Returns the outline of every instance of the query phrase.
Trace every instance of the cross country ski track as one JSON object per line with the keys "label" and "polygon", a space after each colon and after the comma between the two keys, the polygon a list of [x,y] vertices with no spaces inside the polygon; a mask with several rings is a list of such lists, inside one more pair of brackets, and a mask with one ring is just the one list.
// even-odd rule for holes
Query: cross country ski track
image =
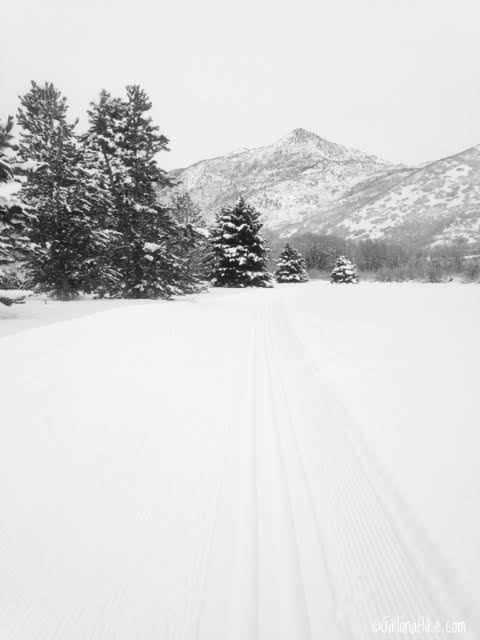
{"label": "cross country ski track", "polygon": [[[240,293],[217,304],[215,317],[208,312],[208,303],[184,307],[197,323],[182,319],[177,332],[164,319],[158,324],[163,305],[138,307],[145,316],[144,326],[134,332],[135,308],[104,313],[98,326],[92,318],[65,323],[58,338],[52,326],[12,337],[11,352],[26,358],[35,342],[38,358],[57,343],[69,348],[60,370],[48,370],[38,383],[36,366],[8,377],[8,389],[17,406],[6,414],[4,488],[0,505],[7,515],[0,537],[1,583],[0,636],[6,640],[118,639],[205,640],[365,640],[383,636],[371,627],[377,620],[461,620],[467,617],[461,602],[436,565],[436,553],[380,462],[375,458],[318,359],[322,344],[308,344],[310,330],[292,302],[274,292],[256,293],[244,307]],[[48,458],[48,465],[35,462],[31,477],[10,460],[31,438],[29,415],[45,433],[34,435],[35,456]],[[54,398],[42,405],[41,399],[53,389],[71,406],[78,393],[89,397],[96,416],[88,427],[89,408],[77,405],[77,419],[56,415]],[[216,317],[219,328],[208,339],[218,341],[218,351],[200,339]],[[155,373],[164,366],[171,369],[162,393],[155,387]],[[80,326],[93,331],[113,330],[92,343]],[[123,313],[129,330],[120,334],[108,319],[122,321]],[[449,634],[429,632],[412,637],[444,640]],[[166,423],[155,421],[156,411],[166,412]],[[29,560],[16,576],[23,553]],[[406,635],[392,632],[387,637],[398,640]],[[44,586],[46,590],[37,603],[35,594]],[[181,384],[185,394],[173,393]]]}
{"label": "cross country ski track", "polygon": [[[243,456],[237,481],[241,496],[235,501],[230,491],[224,496],[224,504],[229,503],[230,514],[220,503],[218,517],[231,517],[232,505],[238,505],[235,514],[237,530],[236,545],[221,559],[222,566],[230,557],[236,565],[228,579],[224,576],[223,588],[231,593],[225,611],[228,612],[223,625],[214,599],[203,598],[213,610],[204,631],[200,621],[201,638],[301,639],[313,638],[373,638],[372,623],[385,618],[446,620],[456,611],[461,620],[461,610],[429,566],[420,566],[409,550],[401,526],[409,530],[401,512],[391,516],[386,506],[389,496],[387,487],[374,486],[374,472],[355,447],[346,413],[330,388],[311,371],[307,379],[298,368],[305,361],[305,348],[294,335],[283,306],[269,307],[255,319],[246,380],[245,414],[236,428],[245,438],[242,446]],[[281,345],[294,345],[298,353],[297,374],[287,377],[287,370],[292,370],[292,355],[286,360],[281,353]],[[444,633],[417,634],[417,637],[446,638]],[[226,466],[226,475],[238,473],[234,466]],[[232,487],[232,478],[224,479],[225,486]],[[404,634],[388,634],[398,639]],[[225,541],[218,548],[229,548]]]}

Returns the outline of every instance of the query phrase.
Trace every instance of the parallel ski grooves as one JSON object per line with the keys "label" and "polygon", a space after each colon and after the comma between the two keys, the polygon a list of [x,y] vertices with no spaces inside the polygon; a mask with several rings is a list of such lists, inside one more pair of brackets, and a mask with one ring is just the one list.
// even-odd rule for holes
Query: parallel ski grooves
{"label": "parallel ski grooves", "polygon": [[[334,399],[328,392],[323,393],[319,380],[302,378],[303,392],[292,377],[285,393],[290,397],[289,403],[296,415],[294,422],[300,425],[303,448],[308,460],[308,475],[318,478],[320,469],[322,482],[327,490],[333,514],[333,527],[324,520],[321,526],[329,542],[327,553],[330,565],[329,573],[334,576],[335,598],[338,608],[337,614],[345,631],[353,638],[372,638],[371,623],[386,616],[393,620],[397,617],[413,620],[424,618],[443,621],[449,618],[431,598],[428,586],[413,558],[408,553],[368,474],[364,461],[359,459],[341,421],[342,416],[335,411]],[[429,638],[446,638],[444,634],[428,633]],[[335,558],[341,559],[342,570],[332,564]],[[302,422],[302,416],[310,415],[308,421]],[[308,411],[304,411],[303,403],[308,403]]]}

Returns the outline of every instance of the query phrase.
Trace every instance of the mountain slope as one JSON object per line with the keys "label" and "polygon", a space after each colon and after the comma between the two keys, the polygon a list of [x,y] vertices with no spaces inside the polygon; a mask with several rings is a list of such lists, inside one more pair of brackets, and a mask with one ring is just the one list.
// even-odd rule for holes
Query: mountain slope
{"label": "mountain slope", "polygon": [[382,238],[412,241],[426,245],[462,239],[470,243],[480,241],[480,145],[421,167],[408,167],[384,161],[374,156],[330,142],[304,129],[296,129],[272,145],[246,150],[199,162],[185,169],[174,171],[173,175],[200,205],[207,220],[211,220],[219,209],[232,204],[241,194],[262,211],[265,227],[284,236],[300,231],[320,231],[357,239]]}
{"label": "mountain slope", "polygon": [[[357,207],[345,218],[347,200],[352,197],[345,198],[335,215],[341,220],[336,228],[344,235],[346,231],[350,237],[388,237],[396,239],[409,239],[418,242],[434,244],[444,242],[449,242],[463,238],[472,243],[480,240],[480,145],[411,171],[405,175],[398,174],[398,181],[385,191],[377,193],[372,199],[357,203]],[[366,195],[366,189],[362,189],[362,195]]]}
{"label": "mountain slope", "polygon": [[201,206],[207,219],[211,219],[221,207],[230,205],[241,194],[263,212],[267,226],[285,232],[302,225],[304,221],[362,181],[391,171],[395,166],[374,156],[330,142],[303,129],[296,129],[274,144],[200,162],[186,169],[175,172],[175,176]]}

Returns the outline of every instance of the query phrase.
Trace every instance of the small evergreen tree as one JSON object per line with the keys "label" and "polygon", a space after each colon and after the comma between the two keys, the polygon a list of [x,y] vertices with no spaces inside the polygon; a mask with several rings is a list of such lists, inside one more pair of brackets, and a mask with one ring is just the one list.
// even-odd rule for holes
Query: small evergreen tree
{"label": "small evergreen tree", "polygon": [[[28,252],[29,242],[27,235],[27,229],[31,220],[18,199],[0,195],[0,288],[16,288],[21,284],[15,267],[20,261],[24,260]],[[12,154],[14,150],[12,146],[12,137],[13,119],[10,115],[5,125],[0,122],[0,183],[6,183],[14,179],[14,172],[12,164]]]}
{"label": "small evergreen tree", "polygon": [[286,243],[284,248],[279,257],[274,275],[276,280],[281,283],[298,282],[304,282],[308,280],[305,261],[300,252]]}
{"label": "small evergreen tree", "polygon": [[183,279],[184,262],[178,248],[181,244],[182,230],[168,208],[159,203],[157,197],[157,187],[169,185],[169,181],[164,171],[157,166],[156,157],[159,152],[168,149],[168,139],[159,133],[148,114],[152,106],[145,92],[139,86],[126,86],[127,100],[113,97],[103,90],[98,102],[92,104],[89,113],[90,127],[85,139],[87,147],[98,156],[102,173],[105,178],[113,205],[112,211],[113,227],[118,234],[116,244],[111,254],[112,267],[120,273],[121,286],[112,293],[126,297],[167,297],[185,290]]}
{"label": "small evergreen tree", "polygon": [[264,287],[271,286],[270,275],[267,270],[267,251],[263,240],[259,234],[262,225],[257,211],[241,198],[234,208],[225,208],[218,214],[212,230],[210,243],[211,249],[210,261],[211,265],[211,278],[214,286],[223,287]]}
{"label": "small evergreen tree", "polygon": [[356,267],[349,259],[344,256],[340,256],[336,261],[333,269],[330,275],[330,279],[332,283],[359,283],[359,276]]}
{"label": "small evergreen tree", "polygon": [[61,299],[71,299],[81,291],[89,292],[95,289],[102,277],[98,269],[102,263],[100,257],[110,241],[109,231],[102,228],[100,214],[108,205],[108,196],[75,133],[76,122],[67,122],[67,100],[50,82],[41,87],[33,81],[30,91],[21,98],[21,107],[18,112],[18,122],[22,128],[18,148],[18,157],[23,175],[21,198],[35,217],[29,233],[33,246],[27,265],[32,284],[45,292],[52,293]]}

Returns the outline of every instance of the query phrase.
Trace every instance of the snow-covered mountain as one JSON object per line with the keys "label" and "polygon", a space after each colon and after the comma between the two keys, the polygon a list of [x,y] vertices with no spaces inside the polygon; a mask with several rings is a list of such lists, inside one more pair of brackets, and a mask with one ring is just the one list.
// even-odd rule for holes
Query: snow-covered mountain
{"label": "snow-covered mountain", "polygon": [[[345,229],[349,236],[358,238],[373,237],[385,237],[410,240],[424,244],[448,243],[463,238],[469,243],[480,242],[480,144],[457,154],[409,171],[398,173],[391,185],[386,188],[378,180],[369,185],[362,184],[360,192],[348,194],[334,211],[338,222],[337,229]],[[365,197],[373,187],[373,198]]]}
{"label": "snow-covered mountain", "polygon": [[269,227],[281,230],[291,230],[299,227],[316,216],[323,208],[339,198],[359,183],[373,176],[381,175],[396,167],[374,156],[330,142],[304,129],[296,129],[275,143],[264,147],[254,148],[199,162],[186,169],[173,172],[202,208],[207,219],[211,219],[221,207],[229,204],[242,195],[261,210]]}
{"label": "snow-covered mountain", "polygon": [[185,169],[175,170],[172,174],[200,205],[207,220],[211,220],[221,207],[229,205],[241,195],[261,210],[266,228],[287,236],[301,230],[329,232],[351,238],[376,238],[413,239],[426,245],[464,237],[470,242],[480,241],[480,145],[455,155],[420,167],[410,167],[391,163],[357,150],[333,143],[303,129],[296,129],[276,143],[201,161]]}

